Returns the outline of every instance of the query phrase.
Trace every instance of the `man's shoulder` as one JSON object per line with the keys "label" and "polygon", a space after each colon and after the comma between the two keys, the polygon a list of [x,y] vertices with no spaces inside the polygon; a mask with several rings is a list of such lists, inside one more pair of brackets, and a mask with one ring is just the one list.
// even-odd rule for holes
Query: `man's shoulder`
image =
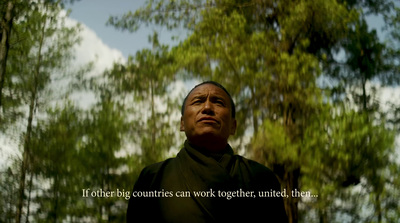
{"label": "man's shoulder", "polygon": [[272,180],[275,183],[279,183],[279,182],[274,172],[270,169],[264,165],[263,165],[258,162],[251,159],[246,158],[242,156],[239,156],[242,161],[243,162],[244,162],[251,173],[253,179],[258,179],[262,181],[267,181],[271,183]]}
{"label": "man's shoulder", "polygon": [[248,158],[242,157],[243,161],[246,162],[251,170],[257,173],[271,174],[275,175],[274,174],[271,169],[270,169],[264,165],[263,165],[256,161]]}
{"label": "man's shoulder", "polygon": [[160,179],[158,178],[162,177],[162,174],[165,168],[173,159],[174,158],[169,158],[169,159],[149,165],[143,168],[135,184],[135,190],[145,190],[150,189],[154,186],[158,184],[157,183]]}
{"label": "man's shoulder", "polygon": [[172,162],[175,158],[169,158],[163,161],[148,165],[149,166],[144,167],[141,173],[141,175],[152,176],[150,175],[155,175],[161,171],[161,170],[165,168],[165,166]]}

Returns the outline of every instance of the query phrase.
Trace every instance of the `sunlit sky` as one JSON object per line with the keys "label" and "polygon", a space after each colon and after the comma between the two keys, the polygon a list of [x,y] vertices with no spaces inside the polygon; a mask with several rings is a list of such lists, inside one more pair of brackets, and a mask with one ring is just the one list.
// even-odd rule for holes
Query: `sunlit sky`
{"label": "sunlit sky", "polygon": [[66,6],[71,9],[70,17],[85,25],[94,31],[103,42],[110,47],[117,49],[127,58],[128,55],[132,55],[138,50],[144,47],[148,47],[149,45],[146,37],[151,33],[150,30],[141,29],[140,32],[131,33],[117,30],[113,27],[105,25],[110,16],[121,15],[130,10],[135,10],[145,3],[145,0],[137,0],[133,1],[123,0],[95,0],[97,1],[89,0],[82,0],[80,1],[75,1],[72,5]]}
{"label": "sunlit sky", "polygon": [[[71,5],[66,6],[72,10],[70,16],[73,19],[85,25],[96,33],[97,36],[107,45],[111,48],[119,50],[126,59],[130,55],[134,55],[139,50],[145,48],[151,48],[151,45],[148,40],[149,35],[156,31],[159,33],[160,41],[165,44],[175,44],[171,39],[171,32],[166,31],[166,28],[153,26],[149,27],[143,26],[136,32],[132,33],[125,31],[118,30],[113,27],[106,24],[109,17],[121,15],[130,11],[134,11],[145,5],[146,0],[91,0],[83,0],[79,1],[76,1]],[[177,31],[174,35],[186,36],[186,33]]]}

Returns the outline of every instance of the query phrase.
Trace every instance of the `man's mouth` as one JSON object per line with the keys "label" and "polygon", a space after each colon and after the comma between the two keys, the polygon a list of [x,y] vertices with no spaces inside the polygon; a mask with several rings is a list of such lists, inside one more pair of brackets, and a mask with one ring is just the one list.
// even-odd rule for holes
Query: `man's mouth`
{"label": "man's mouth", "polygon": [[198,122],[208,122],[219,123],[215,118],[209,117],[203,117],[201,118],[200,118]]}

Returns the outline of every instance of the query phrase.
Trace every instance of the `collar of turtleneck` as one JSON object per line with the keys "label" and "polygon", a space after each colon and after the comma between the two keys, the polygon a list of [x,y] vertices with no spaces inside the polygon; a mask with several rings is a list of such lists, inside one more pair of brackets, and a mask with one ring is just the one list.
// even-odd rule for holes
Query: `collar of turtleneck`
{"label": "collar of turtleneck", "polygon": [[193,150],[193,149],[200,153],[206,157],[210,157],[214,159],[218,162],[222,162],[222,158],[225,154],[230,157],[231,156],[234,154],[232,149],[229,144],[221,151],[219,152],[211,152],[201,148],[199,148],[194,145],[190,143],[186,140],[184,146],[189,150]]}

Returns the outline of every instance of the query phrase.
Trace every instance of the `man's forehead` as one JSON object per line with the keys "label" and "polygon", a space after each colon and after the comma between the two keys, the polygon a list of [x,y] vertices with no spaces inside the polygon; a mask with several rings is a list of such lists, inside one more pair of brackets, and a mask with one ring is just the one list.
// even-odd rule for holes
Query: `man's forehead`
{"label": "man's forehead", "polygon": [[212,84],[205,84],[201,85],[192,90],[189,95],[188,98],[192,98],[200,96],[205,96],[209,94],[211,94],[215,96],[223,97],[224,98],[229,99],[229,97],[225,91],[219,87]]}
{"label": "man's forehead", "polygon": [[225,101],[229,101],[226,103],[229,103],[231,110],[233,119],[235,116],[235,105],[230,95],[224,87],[218,83],[216,82],[210,81],[208,82],[204,82],[194,87],[188,94],[184,99],[181,109],[181,113],[183,116],[185,112],[185,108],[187,105],[186,101],[192,101],[196,97],[201,97],[202,93],[206,96],[208,94],[212,91],[213,93],[213,97],[218,97]]}

